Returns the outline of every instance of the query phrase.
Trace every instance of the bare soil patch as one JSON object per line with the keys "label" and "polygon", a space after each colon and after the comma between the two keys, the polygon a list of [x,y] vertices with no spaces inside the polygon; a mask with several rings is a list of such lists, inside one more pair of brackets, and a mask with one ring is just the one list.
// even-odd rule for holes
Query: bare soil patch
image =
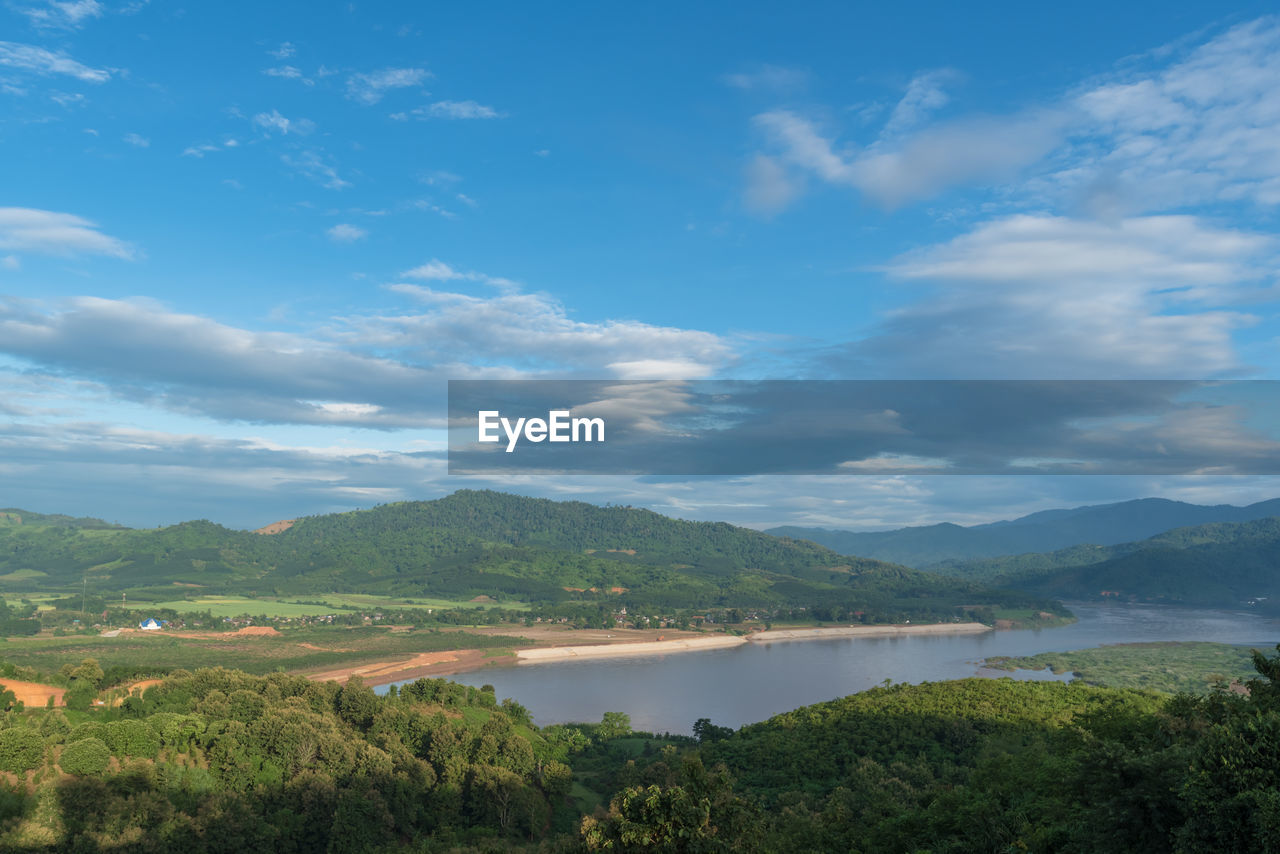
{"label": "bare soil patch", "polygon": [[261,535],[272,535],[280,533],[287,530],[293,526],[298,520],[294,519],[275,521],[252,532]]}
{"label": "bare soil patch", "polygon": [[255,626],[247,626],[232,633],[235,636],[279,636],[281,633],[273,627]]}
{"label": "bare soil patch", "polygon": [[44,708],[50,696],[54,697],[54,706],[61,705],[66,688],[38,683],[7,679],[2,679],[0,683],[4,688],[13,691],[17,700],[23,702],[26,706]]}

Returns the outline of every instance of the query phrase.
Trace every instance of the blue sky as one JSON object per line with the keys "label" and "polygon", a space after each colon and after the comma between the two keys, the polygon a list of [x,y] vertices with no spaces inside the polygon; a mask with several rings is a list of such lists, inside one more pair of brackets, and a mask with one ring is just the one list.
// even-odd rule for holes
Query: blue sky
{"label": "blue sky", "polygon": [[[1280,24],[1261,3],[1114,4],[865,4],[584,4],[475,6],[260,4],[10,0],[0,15],[0,504],[152,525],[199,516],[238,526],[485,485],[533,494],[636,503],[685,517],[855,527],[1001,518],[1047,507],[1157,494],[1197,501],[1254,501],[1277,494],[1270,478],[1118,478],[770,477],[675,482],[624,478],[448,479],[441,455],[444,381],[451,378],[1276,378],[1277,223],[1280,177]],[[1187,426],[1186,442],[1222,441],[1205,423]]]}

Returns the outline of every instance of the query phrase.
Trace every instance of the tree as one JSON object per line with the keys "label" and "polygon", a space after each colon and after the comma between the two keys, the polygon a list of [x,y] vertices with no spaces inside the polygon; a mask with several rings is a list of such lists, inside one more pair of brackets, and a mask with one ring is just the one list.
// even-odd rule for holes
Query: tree
{"label": "tree", "polygon": [[715,725],[707,718],[699,718],[693,726],[693,733],[700,743],[704,743],[723,739],[733,735],[734,729]]}
{"label": "tree", "polygon": [[596,733],[599,739],[606,740],[622,737],[631,734],[630,716],[621,712],[604,712],[601,723],[597,727]]}
{"label": "tree", "polygon": [[97,738],[86,738],[69,744],[64,748],[58,763],[64,772],[79,776],[100,775],[105,771],[110,759],[110,751],[104,742]]}

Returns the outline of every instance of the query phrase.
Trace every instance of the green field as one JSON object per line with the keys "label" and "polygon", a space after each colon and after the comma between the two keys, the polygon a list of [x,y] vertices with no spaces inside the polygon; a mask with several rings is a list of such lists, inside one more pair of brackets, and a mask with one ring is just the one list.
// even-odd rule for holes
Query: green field
{"label": "green field", "polygon": [[47,573],[41,571],[30,569],[20,569],[0,576],[0,582],[19,582],[28,581],[39,578],[47,577]]}
{"label": "green field", "polygon": [[139,608],[167,609],[183,613],[208,611],[216,617],[233,617],[243,615],[264,615],[270,617],[289,617],[326,615],[334,612],[332,607],[266,599],[258,599],[235,596],[203,596],[194,598],[135,605]]}
{"label": "green field", "polygon": [[486,609],[499,608],[506,610],[520,611],[529,610],[530,604],[517,601],[496,601],[478,602],[469,600],[422,597],[401,598],[363,594],[324,594],[310,598],[323,601],[331,605],[341,607],[399,609],[421,609],[444,610],[480,608]]}
{"label": "green field", "polygon": [[229,632],[221,634],[132,632],[111,638],[86,636],[11,638],[0,644],[0,659],[46,672],[56,672],[66,663],[94,657],[105,668],[119,666],[142,672],[164,673],[174,669],[223,666],[257,674],[325,668],[350,664],[391,660],[423,652],[463,649],[482,649],[498,657],[514,646],[531,642],[512,637],[479,635],[456,631],[431,631],[391,632],[385,627],[324,627],[289,629],[276,636],[239,636]]}
{"label": "green field", "polygon": [[1207,693],[1219,682],[1241,681],[1257,676],[1248,647],[1204,642],[1165,642],[1113,645],[1090,649],[1021,657],[999,657],[986,660],[986,667],[1004,670],[1026,669],[1037,670],[1049,668],[1055,673],[1073,672],[1087,684],[1106,687],[1147,689],[1173,693],[1178,692]]}
{"label": "green field", "polygon": [[306,598],[306,603],[290,599],[254,598],[230,595],[211,595],[134,605],[138,608],[168,609],[182,613],[210,611],[215,617],[231,617],[247,615],[278,617],[320,616],[353,609],[365,610],[437,610],[502,608],[512,610],[528,610],[529,604],[517,602],[474,602],[470,601],[426,598],[401,598],[373,595],[351,594],[324,594]]}

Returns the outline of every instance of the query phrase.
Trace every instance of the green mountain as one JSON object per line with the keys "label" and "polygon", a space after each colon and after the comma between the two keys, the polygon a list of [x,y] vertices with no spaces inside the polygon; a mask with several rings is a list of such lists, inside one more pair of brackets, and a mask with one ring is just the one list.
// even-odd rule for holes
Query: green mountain
{"label": "green mountain", "polygon": [[1176,529],[1139,542],[1108,546],[1083,545],[1048,553],[1019,555],[976,561],[952,562],[935,566],[934,571],[955,577],[1066,598],[1094,598],[1105,597],[1206,606],[1239,606],[1252,603],[1269,610],[1280,606],[1280,520],[1275,517],[1239,523],[1216,523]]}
{"label": "green mountain", "polygon": [[85,579],[94,591],[129,592],[129,601],[172,599],[176,589],[200,594],[295,595],[328,592],[367,592],[462,599],[480,596],[536,603],[603,601],[653,609],[803,607],[844,615],[860,611],[880,619],[929,615],[950,617],[959,603],[1046,607],[1026,594],[992,593],[961,579],[924,574],[899,565],[841,555],[810,542],[786,540],[727,524],[680,521],[638,508],[535,499],[492,492],[462,491],[436,501],[389,504],[363,511],[304,518],[272,535],[235,531],[203,520],[152,530],[25,524],[0,528],[0,581],[10,590],[79,590]]}
{"label": "green mountain", "polygon": [[768,529],[766,533],[814,542],[843,554],[855,554],[921,568],[944,562],[1059,550],[1080,544],[1113,545],[1141,540],[1176,528],[1220,522],[1242,522],[1280,515],[1280,498],[1241,507],[1230,505],[1205,506],[1149,497],[1120,503],[1041,511],[1017,519],[967,527],[947,523],[877,532],[860,532],[788,526]]}
{"label": "green mountain", "polygon": [[121,526],[106,522],[101,519],[60,515],[53,515],[34,513],[14,508],[0,509],[0,527],[10,527],[22,525],[45,526],[85,529],[119,529]]}

